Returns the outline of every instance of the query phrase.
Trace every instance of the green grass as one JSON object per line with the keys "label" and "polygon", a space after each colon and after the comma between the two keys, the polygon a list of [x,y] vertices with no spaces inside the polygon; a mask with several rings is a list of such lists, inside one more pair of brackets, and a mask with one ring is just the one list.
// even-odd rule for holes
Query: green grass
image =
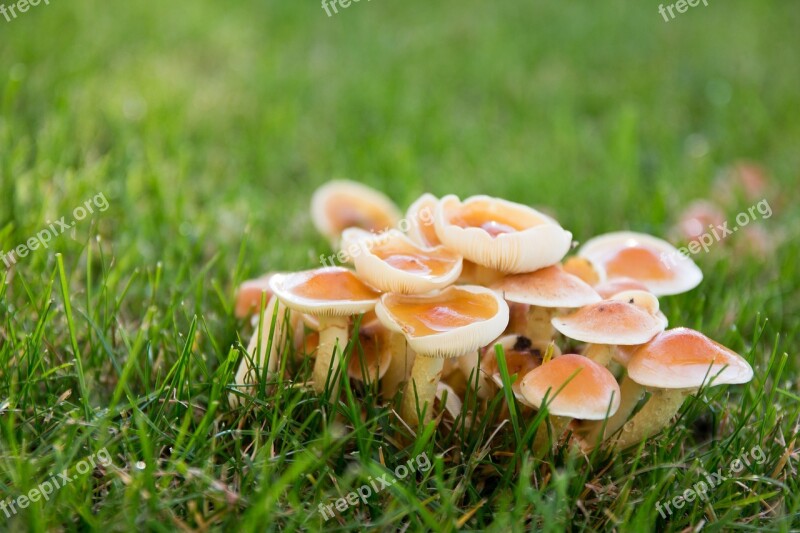
{"label": "green grass", "polygon": [[[665,24],[653,2],[532,3],[515,1],[359,2],[329,19],[317,2],[116,2],[51,0],[0,26],[0,245],[7,252],[100,192],[110,204],[0,275],[0,499],[17,498],[68,467],[74,482],[0,523],[0,530],[296,529],[518,530],[728,530],[783,531],[800,529],[797,436],[800,422],[798,184],[800,180],[800,49],[796,45],[800,13],[791,2],[709,2]],[[693,198],[721,196],[714,177],[738,159],[757,160],[771,172],[773,217],[756,223],[781,244],[769,254],[735,255],[736,235],[695,258],[707,276],[698,289],[660,302],[672,325],[692,326],[746,356],[757,372],[749,385],[712,388],[685,404],[675,425],[634,451],[578,459],[562,448],[542,463],[527,452],[537,420],[518,414],[497,430],[507,397],[492,400],[487,418],[413,436],[369,389],[346,390],[338,406],[290,384],[311,372],[307,363],[289,366],[277,390],[263,386],[247,405],[232,410],[225,400],[251,326],[232,317],[236,285],[265,271],[311,268],[329,248],[309,223],[308,200],[314,188],[331,177],[349,177],[384,190],[403,208],[421,193],[485,193],[548,208],[579,241],[618,228],[666,235],[679,210]],[[325,523],[316,509],[425,451],[432,465]],[[665,521],[654,509],[758,445],[767,457],[708,493],[708,502],[692,502]],[[76,464],[105,447],[114,465],[76,475]],[[729,218],[751,204],[743,201],[729,209]]]}

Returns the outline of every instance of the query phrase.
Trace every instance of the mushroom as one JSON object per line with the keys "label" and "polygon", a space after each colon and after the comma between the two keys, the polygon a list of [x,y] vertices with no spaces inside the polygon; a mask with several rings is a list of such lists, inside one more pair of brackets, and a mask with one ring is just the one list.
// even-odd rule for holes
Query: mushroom
{"label": "mushroom", "polygon": [[[258,382],[263,364],[267,361],[266,376],[268,380],[277,370],[280,354],[286,340],[286,335],[295,328],[300,319],[299,313],[293,313],[280,303],[277,297],[272,296],[260,317],[255,317],[257,326],[249,342],[247,349],[249,356],[245,356],[240,363],[235,378],[235,385],[252,385]],[[240,396],[231,392],[229,396],[229,403],[233,406],[240,404]],[[239,388],[240,392],[252,393],[252,386]],[[270,341],[271,327],[273,316],[276,316],[275,327]]]}
{"label": "mushroom", "polygon": [[363,184],[346,180],[333,180],[321,186],[314,192],[311,202],[311,215],[313,223],[317,230],[330,241],[334,248],[338,248],[338,239],[344,229],[355,227],[370,231],[382,231],[394,227],[400,219],[400,211],[386,195]]}
{"label": "mushroom", "polygon": [[625,277],[619,277],[602,282],[594,287],[595,290],[602,298],[607,299],[612,297],[621,292],[632,290],[648,291],[647,286],[641,282],[631,278]]}
{"label": "mushroom", "polygon": [[703,279],[702,273],[695,263],[666,241],[646,234],[631,232],[616,232],[606,234],[589,240],[579,250],[578,255],[586,258],[603,270],[608,280],[621,277],[631,278],[644,284],[650,292],[657,296],[670,295],[686,292],[697,286]]}
{"label": "mushroom", "polygon": [[259,307],[262,301],[262,294],[266,294],[264,301],[268,303],[271,298],[272,292],[269,287],[269,281],[274,273],[268,273],[258,278],[249,280],[242,282],[237,291],[234,313],[236,318],[245,318],[254,314],[258,314]]}
{"label": "mushroom", "polygon": [[570,314],[553,318],[552,323],[557,330],[568,338],[588,343],[585,355],[602,366],[607,366],[614,354],[614,345],[634,345],[643,344],[665,329],[668,320],[658,311],[658,301],[652,294],[642,291],[625,291],[608,300],[604,300],[581,308]]}
{"label": "mushroom", "polygon": [[558,263],[570,249],[572,234],[561,227],[555,220],[532,208],[519,204],[486,196],[474,196],[462,201],[455,195],[448,195],[441,199],[436,209],[435,220],[436,233],[443,244],[458,252],[466,259],[486,268],[506,273],[517,273],[530,272]]}
{"label": "mushroom", "polygon": [[487,288],[476,286],[452,286],[436,293],[417,295],[384,294],[374,310],[386,328],[403,333],[410,346],[417,353],[410,378],[406,386],[400,415],[411,424],[420,424],[417,406],[425,414],[422,422],[426,423],[432,419],[432,406],[445,358],[456,357],[486,345],[501,334],[508,322],[508,306],[496,293]]}
{"label": "mushroom", "polygon": [[348,249],[356,248],[357,253],[352,254],[356,272],[362,280],[381,291],[405,294],[420,294],[443,288],[455,282],[461,273],[462,263],[461,256],[443,246],[431,248],[422,248],[405,235],[395,230],[374,235],[358,230],[348,230],[343,235],[343,240],[349,243]]}
{"label": "mushroom", "polygon": [[635,351],[628,365],[628,378],[651,391],[652,395],[642,408],[624,426],[619,436],[611,440],[610,445],[622,449],[629,447],[657,433],[666,426],[679,410],[686,396],[697,392],[700,388],[728,384],[741,384],[749,382],[753,376],[753,368],[743,357],[696,331],[686,328],[676,328],[663,332]]}
{"label": "mushroom", "polygon": [[520,390],[528,404],[540,409],[546,404],[548,416],[547,423],[540,425],[534,440],[534,453],[540,457],[546,453],[548,447],[547,425],[552,426],[552,442],[556,442],[566,429],[572,419],[589,420],[602,420],[614,413],[619,405],[619,387],[613,375],[604,367],[583,356],[574,354],[564,354],[530,371],[521,381]]}
{"label": "mushroom", "polygon": [[593,287],[599,284],[604,276],[591,261],[585,258],[577,256],[572,256],[563,261],[563,267],[564,271],[578,277],[588,284]]}
{"label": "mushroom", "polygon": [[389,339],[391,333],[377,320],[372,323],[365,323],[363,319],[358,334],[360,349],[354,349],[348,365],[348,375],[351,379],[369,384],[383,378],[389,367],[392,355]]}
{"label": "mushroom", "polygon": [[601,298],[590,286],[579,278],[564,271],[560,265],[554,265],[530,273],[510,275],[491,287],[502,293],[504,299],[510,302],[529,305],[527,320],[526,336],[530,339],[534,347],[543,352],[554,336],[554,330],[551,321],[557,308],[576,308],[599,302]]}
{"label": "mushroom", "polygon": [[438,403],[442,412],[447,412],[450,416],[452,420],[456,420],[461,413],[463,408],[463,402],[455,390],[445,383],[441,382],[437,384],[437,387],[435,397],[436,402]]}
{"label": "mushroom", "polygon": [[504,387],[495,348],[498,344],[502,346],[508,373],[510,378],[516,377],[511,384],[513,394],[523,405],[531,406],[521,393],[520,386],[523,377],[542,364],[543,352],[533,346],[529,338],[519,335],[507,335],[502,337],[485,349],[481,362],[481,373],[489,377],[499,388]]}
{"label": "mushroom", "polygon": [[326,267],[313,270],[286,274],[275,274],[270,283],[272,290],[282,303],[291,309],[316,317],[319,322],[319,344],[313,370],[313,382],[315,390],[320,393],[324,391],[330,370],[331,374],[330,395],[335,398],[338,392],[337,374],[340,354],[348,342],[348,317],[364,313],[373,309],[380,294],[364,283],[350,270],[340,267]]}
{"label": "mushroom", "polygon": [[410,239],[417,244],[426,247],[434,247],[442,244],[436,234],[434,222],[434,216],[439,200],[433,195],[429,193],[425,193],[416,200],[408,209],[406,213],[406,221],[409,226],[407,233]]}

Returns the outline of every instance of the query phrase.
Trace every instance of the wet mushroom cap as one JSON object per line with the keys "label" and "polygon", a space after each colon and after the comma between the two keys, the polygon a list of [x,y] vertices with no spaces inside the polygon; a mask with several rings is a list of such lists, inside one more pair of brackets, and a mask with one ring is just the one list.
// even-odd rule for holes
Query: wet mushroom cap
{"label": "wet mushroom cap", "polygon": [[527,206],[486,196],[474,196],[462,201],[455,195],[448,195],[441,199],[436,207],[435,224],[436,233],[443,244],[457,251],[467,259],[480,265],[506,273],[517,273],[530,272],[560,262],[571,245],[572,234],[561,227],[554,219]]}
{"label": "wet mushroom cap", "polygon": [[611,300],[604,300],[598,303],[583,307],[569,314],[553,318],[552,323],[555,328],[566,337],[587,343],[611,345],[630,345],[643,344],[651,339],[666,327],[666,322],[662,315],[652,314],[644,309],[629,301]]}
{"label": "wet mushroom cap", "polygon": [[564,271],[560,265],[554,265],[530,273],[518,274],[507,276],[491,287],[503,294],[504,299],[517,303],[552,308],[564,307],[569,308],[579,307],[601,301],[601,298],[594,289],[578,277]]}
{"label": "wet mushroom cap", "polygon": [[[462,256],[442,246],[431,248],[420,247],[399,231],[391,231],[375,235],[364,236],[354,241],[360,250],[353,258],[356,270],[361,279],[380,290],[405,294],[419,294],[446,287],[457,280],[462,270]],[[352,238],[348,232],[346,240],[352,243]]]}
{"label": "wet mushroom cap", "polygon": [[502,333],[508,323],[509,313],[508,305],[494,292],[482,286],[450,286],[440,292],[419,296],[410,296],[393,293],[385,293],[374,310],[386,328],[403,333],[414,351],[429,357],[456,357],[474,351],[488,344]]}
{"label": "wet mushroom cap", "polygon": [[371,231],[380,231],[394,227],[400,219],[400,212],[393,202],[384,194],[363,184],[346,180],[333,180],[319,187],[312,196],[311,211],[312,220],[317,230],[323,235],[332,240],[336,240],[344,229],[355,227]]}
{"label": "wet mushroom cap", "polygon": [[347,316],[364,313],[374,308],[380,294],[362,281],[350,270],[340,267],[327,267],[318,269],[286,274],[275,274],[270,281],[270,287],[286,306],[298,311],[316,316]]}
{"label": "wet mushroom cap", "polygon": [[662,389],[697,389],[704,385],[740,384],[749,382],[753,376],[753,369],[747,361],[736,353],[696,331],[686,328],[675,328],[662,333],[636,351],[628,364],[628,375],[636,382],[642,385]]}
{"label": "wet mushroom cap", "polygon": [[588,284],[593,287],[601,282],[605,274],[598,271],[597,266],[587,259],[579,256],[571,256],[563,262],[564,271],[578,277]]}
{"label": "wet mushroom cap", "polygon": [[574,354],[565,354],[551,360],[528,373],[523,379],[520,386],[523,395],[527,401],[539,409],[546,400],[549,415],[575,418],[585,420],[601,420],[615,413],[619,406],[620,398],[620,389],[613,375],[607,369],[585,357]]}
{"label": "wet mushroom cap", "polygon": [[666,241],[646,234],[631,232],[614,232],[590,239],[579,249],[579,255],[586,258],[603,269],[608,279],[623,277],[632,278],[644,284],[650,292],[658,296],[683,293],[696,287],[702,280],[702,273],[695,263]]}

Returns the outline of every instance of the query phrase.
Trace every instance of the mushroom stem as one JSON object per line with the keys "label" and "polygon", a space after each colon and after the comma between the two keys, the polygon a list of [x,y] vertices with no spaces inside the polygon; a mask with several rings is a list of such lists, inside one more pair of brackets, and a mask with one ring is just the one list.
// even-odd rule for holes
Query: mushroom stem
{"label": "mushroom stem", "polygon": [[[412,426],[432,421],[434,399],[443,368],[444,358],[431,357],[418,353],[412,369],[411,378],[406,385],[401,410],[401,416]],[[417,404],[421,412],[424,408],[424,418],[420,422],[417,411]]]}
{"label": "mushroom stem", "polygon": [[348,341],[348,321],[346,317],[319,317],[319,344],[313,370],[313,377],[314,389],[319,393],[323,393],[330,371],[331,379],[329,387],[332,398],[336,398],[338,393],[338,383],[340,376],[338,377],[340,356]]}
{"label": "mushroom stem", "polygon": [[534,457],[540,458],[546,455],[547,451],[553,447],[567,428],[572,419],[568,417],[552,416],[548,416],[539,426],[533,442]]}
{"label": "mushroom stem", "polygon": [[617,448],[621,450],[629,447],[657,433],[666,426],[679,410],[687,394],[685,390],[671,389],[655,389],[650,398],[640,411],[624,425],[622,431],[618,437],[610,440],[608,446]]}
{"label": "mushroom stem", "polygon": [[467,387],[474,390],[479,398],[485,398],[493,396],[496,389],[494,383],[487,379],[485,373],[481,370],[479,373],[479,365],[481,357],[479,351],[474,353],[468,353],[455,359],[458,366],[467,383]]}
{"label": "mushroom stem", "polygon": [[644,393],[644,388],[626,375],[623,379],[620,386],[620,405],[616,413],[606,420],[599,420],[590,422],[585,425],[589,430],[582,440],[582,448],[587,452],[591,451],[603,441],[606,437],[614,434],[621,427],[625,424],[628,418],[640,401]]}
{"label": "mushroom stem", "polygon": [[392,331],[389,336],[391,359],[386,373],[381,380],[381,387],[382,395],[386,398],[391,398],[395,395],[401,384],[407,380],[410,374],[414,359],[414,352],[407,346],[407,342],[403,334]]}
{"label": "mushroom stem", "polygon": [[535,347],[546,347],[553,339],[555,330],[551,322],[555,309],[531,305],[528,310],[527,317],[526,335]]}
{"label": "mushroom stem", "polygon": [[612,359],[613,352],[613,348],[611,345],[599,344],[590,344],[585,348],[584,356],[604,367],[608,366]]}
{"label": "mushroom stem", "polygon": [[[238,367],[234,383],[238,385],[255,385],[261,377],[260,371],[266,357],[267,362],[266,375],[267,379],[271,378],[275,373],[278,367],[279,355],[285,341],[285,332],[283,328],[290,329],[295,318],[289,310],[289,317],[285,316],[288,309],[281,304],[277,297],[272,296],[263,312],[259,323],[248,344],[247,351],[250,356],[243,359]],[[277,305],[277,311],[276,322],[270,347],[270,332],[272,320]],[[235,394],[230,394],[229,401],[232,406],[239,405],[241,398]],[[253,386],[238,389],[249,394],[253,394]]]}

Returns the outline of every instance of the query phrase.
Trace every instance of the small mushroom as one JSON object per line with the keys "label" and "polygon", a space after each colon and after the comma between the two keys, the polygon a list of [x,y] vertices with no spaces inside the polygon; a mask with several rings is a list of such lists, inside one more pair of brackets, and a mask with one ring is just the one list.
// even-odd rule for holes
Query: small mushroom
{"label": "small mushroom", "polygon": [[474,196],[462,201],[455,195],[448,195],[441,199],[436,209],[435,220],[436,233],[443,244],[459,253],[466,259],[486,268],[506,273],[518,273],[531,272],[559,262],[569,250],[572,240],[572,234],[561,227],[554,219],[527,206],[486,196]]}
{"label": "small mushroom", "polygon": [[728,384],[740,384],[749,382],[753,376],[753,369],[747,361],[735,352],[715,342],[699,332],[686,328],[676,328],[663,332],[636,350],[628,365],[628,375],[630,379],[651,391],[652,395],[644,405],[624,426],[619,436],[611,440],[610,445],[622,449],[632,446],[657,433],[666,426],[679,410],[686,396],[697,392],[700,388]]}
{"label": "small mushroom", "polygon": [[618,278],[610,279],[595,286],[594,288],[601,297],[605,299],[611,298],[620,292],[632,290],[648,291],[647,286],[641,282],[631,278],[625,277],[620,277]]}
{"label": "small mushroom", "polygon": [[436,392],[435,399],[439,404],[441,411],[447,413],[453,421],[462,413],[463,403],[461,399],[455,390],[447,384],[441,382],[438,383]]}
{"label": "small mushroom", "polygon": [[[265,360],[267,361],[266,376],[268,380],[277,370],[281,351],[286,341],[286,335],[295,328],[300,319],[299,313],[293,313],[280,303],[277,297],[272,296],[261,315],[261,322],[256,318],[256,327],[247,348],[247,352],[251,357],[245,356],[240,363],[235,378],[235,385],[253,385],[259,381]],[[233,406],[239,405],[241,399],[239,395],[231,393],[229,397],[229,403]],[[272,333],[272,342],[270,346],[270,333],[273,316],[276,317],[275,327]],[[252,394],[252,386],[240,388],[240,391]]]}
{"label": "small mushroom", "polygon": [[563,261],[563,267],[564,271],[578,277],[590,286],[594,287],[603,281],[605,274],[599,271],[596,265],[587,259],[579,256],[572,256]]}
{"label": "small mushroom", "polygon": [[270,283],[272,290],[282,303],[291,309],[316,317],[319,322],[319,344],[313,370],[313,381],[315,390],[320,393],[324,391],[330,370],[332,378],[330,386],[331,396],[335,398],[338,393],[338,381],[334,378],[339,367],[338,359],[348,340],[348,317],[367,312],[374,308],[379,296],[377,292],[363,282],[351,271],[341,267],[328,267],[289,274],[275,274]]}
{"label": "small mushroom", "polygon": [[357,254],[352,254],[356,272],[362,280],[381,291],[405,294],[420,294],[443,288],[455,282],[461,273],[462,265],[461,256],[443,246],[431,248],[421,248],[405,235],[395,230],[374,235],[358,230],[348,230],[342,238],[350,244],[348,248],[357,247]]}
{"label": "small mushroom", "polygon": [[508,373],[510,378],[516,377],[511,385],[512,391],[516,398],[525,405],[532,407],[521,393],[520,386],[522,379],[532,370],[542,364],[543,352],[533,346],[529,338],[519,335],[506,335],[489,345],[484,352],[481,362],[481,372],[492,380],[498,388],[503,388],[503,383],[495,348],[496,344],[502,345]]}
{"label": "small mushroom", "polygon": [[348,365],[348,375],[351,379],[368,384],[382,379],[386,373],[390,363],[392,355],[390,343],[390,333],[376,318],[376,322],[365,324],[363,319],[358,334],[360,349],[354,349]]}
{"label": "small mushroom", "polygon": [[547,425],[552,427],[552,442],[556,442],[566,429],[572,419],[589,420],[601,420],[615,413],[618,408],[620,394],[619,387],[613,375],[604,367],[583,356],[572,354],[564,354],[549,361],[534,369],[524,376],[520,385],[521,392],[528,404],[540,410],[545,402],[548,413],[548,424],[541,424],[534,439],[534,453],[541,458],[546,452],[549,444]]}
{"label": "small mushroom", "polygon": [[237,291],[234,313],[236,318],[245,318],[258,313],[262,300],[262,295],[267,294],[263,301],[267,302],[271,299],[272,293],[269,287],[269,281],[272,277],[272,273],[268,273],[258,278],[242,282]]}
{"label": "small mushroom", "polygon": [[553,318],[552,323],[555,328],[568,338],[589,343],[584,355],[602,366],[607,366],[614,354],[614,345],[638,345],[646,342],[665,329],[667,322],[665,317],[658,311],[658,301],[652,294],[642,291],[626,291],[617,295],[612,299],[585,306],[570,314]]}
{"label": "small mushroom", "polygon": [[330,241],[333,247],[337,248],[340,235],[346,228],[355,227],[370,231],[383,231],[394,227],[400,219],[400,211],[386,195],[361,183],[345,180],[333,180],[321,186],[314,192],[311,202],[311,215],[314,225],[319,232]]}
{"label": "small mushroom", "polygon": [[528,307],[526,335],[537,349],[543,351],[553,339],[554,330],[551,322],[557,308],[576,308],[599,302],[601,298],[592,287],[577,277],[564,271],[560,265],[554,265],[530,273],[510,275],[491,287],[500,292],[507,301],[530,306]]}
{"label": "small mushroom", "polygon": [[402,333],[416,354],[410,380],[406,386],[400,415],[408,422],[415,425],[420,423],[417,407],[425,413],[422,422],[426,423],[432,419],[432,408],[437,386],[440,380],[445,358],[457,357],[486,345],[501,334],[508,322],[508,306],[496,293],[487,288],[476,286],[451,286],[439,292],[426,295],[416,295],[384,294],[376,308],[376,314],[387,328]]}
{"label": "small mushroom", "polygon": [[695,263],[666,241],[646,234],[631,232],[615,232],[596,237],[586,242],[579,250],[578,255],[586,258],[604,271],[608,280],[621,277],[632,278],[644,284],[650,292],[657,296],[670,295],[686,292],[697,286],[703,279],[702,273]]}

